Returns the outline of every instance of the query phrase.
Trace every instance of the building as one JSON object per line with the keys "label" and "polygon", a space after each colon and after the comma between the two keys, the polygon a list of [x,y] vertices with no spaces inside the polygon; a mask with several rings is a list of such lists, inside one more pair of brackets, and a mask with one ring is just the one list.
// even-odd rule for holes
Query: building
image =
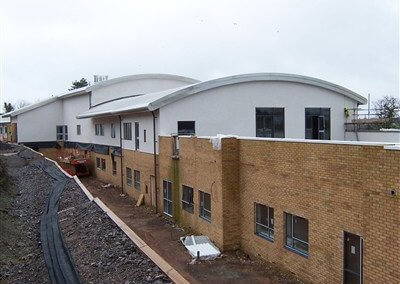
{"label": "building", "polygon": [[10,118],[4,118],[0,116],[0,141],[7,141],[7,137],[8,127],[10,123]]}
{"label": "building", "polygon": [[[390,252],[398,241],[398,229],[400,177],[398,146],[391,143],[346,142],[347,110],[357,108],[366,102],[365,98],[343,87],[314,78],[288,74],[258,73],[227,77],[203,82],[184,77],[164,74],[148,74],[128,76],[104,81],[95,85],[71,91],[8,114],[12,122],[17,123],[18,142],[36,148],[54,159],[67,153],[84,156],[90,160],[92,173],[101,180],[120,186],[124,192],[136,199],[143,198],[145,203],[199,233],[209,235],[216,244],[226,250],[240,248],[249,253],[275,263],[307,280],[319,282],[338,282],[351,276],[371,283],[380,279],[391,281],[398,278],[399,256]],[[215,139],[221,133],[238,136],[231,138]],[[355,249],[359,262],[353,255]]]}

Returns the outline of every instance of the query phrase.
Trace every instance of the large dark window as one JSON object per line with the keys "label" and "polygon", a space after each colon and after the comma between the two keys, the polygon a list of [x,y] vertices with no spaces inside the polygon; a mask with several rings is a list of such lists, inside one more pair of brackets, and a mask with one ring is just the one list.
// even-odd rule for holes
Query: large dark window
{"label": "large dark window", "polygon": [[284,138],[285,137],[284,124],[284,108],[256,108],[256,136],[259,137]]}
{"label": "large dark window", "polygon": [[257,203],[255,203],[255,234],[268,240],[273,241],[274,239],[274,209],[270,207]]}
{"label": "large dark window", "polygon": [[309,249],[308,237],[309,231],[308,224],[308,220],[304,218],[291,214],[285,212],[286,226],[286,247],[303,255],[307,256]]}
{"label": "large dark window", "polygon": [[66,141],[68,140],[68,129],[67,125],[60,125],[56,126],[56,134],[57,140]]}
{"label": "large dark window", "polygon": [[195,212],[194,211],[193,192],[193,188],[192,188],[188,186],[182,185],[182,209],[191,213]]}
{"label": "large dark window", "polygon": [[194,135],[195,133],[195,121],[178,121],[178,135]]}
{"label": "large dark window", "polygon": [[305,138],[307,139],[330,140],[330,108],[305,108]]}
{"label": "large dark window", "polygon": [[135,124],[135,150],[138,150],[139,148],[139,122],[135,122],[134,126]]}
{"label": "large dark window", "polygon": [[200,217],[210,222],[211,222],[211,196],[210,194],[205,192],[199,191],[200,207]]}

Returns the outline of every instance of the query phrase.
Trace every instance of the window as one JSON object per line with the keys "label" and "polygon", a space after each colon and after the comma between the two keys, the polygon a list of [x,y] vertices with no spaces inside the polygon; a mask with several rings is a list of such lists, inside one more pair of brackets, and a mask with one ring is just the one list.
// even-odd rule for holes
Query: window
{"label": "window", "polygon": [[123,123],[123,130],[124,134],[123,136],[125,140],[132,140],[132,124],[130,123]]}
{"label": "window", "polygon": [[194,211],[193,192],[193,188],[183,185],[182,186],[182,209],[188,212],[193,213]]}
{"label": "window", "polygon": [[101,169],[101,162],[100,158],[96,157],[96,168]]}
{"label": "window", "polygon": [[117,164],[115,160],[113,160],[112,163],[112,174],[115,175],[117,174]]}
{"label": "window", "polygon": [[76,125],[76,133],[77,135],[81,135],[81,125]]}
{"label": "window", "polygon": [[137,122],[135,122],[134,126],[135,124],[135,150],[138,150],[139,148],[139,123]]}
{"label": "window", "polygon": [[172,217],[173,211],[172,191],[172,182],[164,180],[163,181],[163,197],[164,213],[167,215]]}
{"label": "window", "polygon": [[148,141],[146,141],[147,139],[146,134],[146,130],[143,130],[143,141],[146,142]]}
{"label": "window", "polygon": [[127,185],[132,186],[132,169],[127,167],[126,168],[126,181]]}
{"label": "window", "polygon": [[204,193],[206,192],[199,191],[200,207],[200,217],[206,220],[211,222],[211,195],[208,193]]}
{"label": "window", "polygon": [[194,135],[195,133],[195,121],[178,121],[178,135]]}
{"label": "window", "polygon": [[102,170],[106,170],[106,163],[105,159],[102,158],[101,161],[101,168]]}
{"label": "window", "polygon": [[309,247],[308,238],[308,220],[304,218],[294,215],[285,212],[286,224],[286,247],[290,249],[303,255],[308,256]]}
{"label": "window", "polygon": [[270,207],[261,204],[255,203],[255,234],[268,240],[273,241],[274,239],[274,209]]}
{"label": "window", "polygon": [[307,139],[330,140],[330,108],[305,108],[305,138]]}
{"label": "window", "polygon": [[56,134],[57,140],[62,141],[67,141],[68,139],[68,129],[67,125],[59,125],[57,126],[56,127]]}
{"label": "window", "polygon": [[116,134],[115,125],[114,123],[111,123],[111,138],[116,138]]}
{"label": "window", "polygon": [[284,108],[256,108],[256,136],[259,137],[281,138],[285,138],[284,126]]}
{"label": "window", "polygon": [[134,187],[138,190],[140,191],[140,171],[136,170],[134,170]]}
{"label": "window", "polygon": [[98,136],[104,136],[104,128],[103,124],[95,124],[95,135]]}

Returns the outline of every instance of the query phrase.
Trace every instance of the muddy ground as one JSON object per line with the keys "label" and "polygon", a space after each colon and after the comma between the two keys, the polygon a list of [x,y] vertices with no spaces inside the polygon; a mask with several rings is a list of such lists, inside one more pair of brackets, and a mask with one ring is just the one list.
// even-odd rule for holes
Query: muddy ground
{"label": "muddy ground", "polygon": [[[59,221],[63,236],[83,283],[170,283],[168,277],[145,255],[130,240],[94,202],[90,202],[75,182],[71,179],[60,200],[59,213]],[[49,283],[49,278],[41,246],[39,229],[41,216],[45,207],[46,201],[52,187],[52,179],[41,170],[34,166],[32,160],[28,161],[16,155],[11,156],[0,156],[0,160],[8,175],[7,179],[0,179],[0,283]],[[0,154],[13,152],[13,150],[2,146],[0,150]],[[40,155],[34,155],[40,160]],[[4,171],[1,176],[5,177]]]}
{"label": "muddy ground", "polygon": [[258,259],[253,259],[240,251],[228,252],[223,254],[223,257],[212,261],[197,262],[193,264],[191,258],[178,238],[192,233],[181,228],[168,218],[159,213],[156,214],[153,210],[145,206],[135,207],[136,201],[125,195],[121,195],[121,189],[112,186],[104,187],[107,185],[94,178],[84,178],[82,181],[93,196],[98,197],[152,248],[154,250],[188,280],[192,283],[303,283],[291,273],[282,270],[270,263],[264,262]]}

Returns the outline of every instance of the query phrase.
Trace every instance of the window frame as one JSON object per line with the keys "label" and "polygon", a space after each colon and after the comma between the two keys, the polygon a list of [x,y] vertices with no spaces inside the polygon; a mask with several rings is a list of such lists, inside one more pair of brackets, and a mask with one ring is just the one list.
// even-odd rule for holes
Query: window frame
{"label": "window frame", "polygon": [[[132,168],[126,167],[126,184],[131,187],[132,187],[133,183],[133,175]],[[129,173],[131,174],[128,174]]]}
{"label": "window frame", "polygon": [[140,144],[140,140],[139,142],[140,136],[140,127],[139,122],[135,121],[134,124],[135,129],[133,130],[135,131],[134,136],[135,150],[139,150]]}
{"label": "window frame", "polygon": [[[331,121],[332,111],[330,107],[305,107],[304,112],[304,121],[305,119],[304,125],[305,129],[304,130],[304,135],[305,139],[320,140],[331,140],[332,132]],[[312,127],[313,122],[312,120],[315,116],[317,123],[316,129],[318,132],[317,138],[313,138],[313,134],[312,132],[314,128]],[[323,128],[321,129],[320,121],[323,121]],[[310,123],[311,128],[307,126]],[[323,136],[321,139],[321,132]],[[312,121],[308,121],[309,118]]]}
{"label": "window frame", "polygon": [[[256,134],[255,132],[256,137],[278,138],[285,138],[285,108],[283,107],[256,107],[255,110],[255,128]],[[257,126],[259,117],[270,117],[272,121],[271,136],[263,136],[259,135]],[[281,130],[276,130],[278,129],[277,125],[279,125],[279,120],[277,119],[282,119],[283,125]],[[258,110],[259,112],[263,111],[269,114],[257,114]],[[265,127],[265,119],[264,121],[264,129]],[[277,134],[282,133],[282,136]]]}
{"label": "window frame", "polygon": [[[56,140],[59,141],[68,141],[68,126],[66,125],[56,125]],[[61,132],[59,132],[59,128],[61,128]]]}
{"label": "window frame", "polygon": [[105,171],[106,169],[106,160],[103,158],[101,158],[101,170]]}
{"label": "window frame", "polygon": [[[130,140],[131,142],[132,138],[132,123],[130,122],[124,122],[123,125],[123,140]],[[128,130],[130,131],[127,131]]]}
{"label": "window frame", "polygon": [[[191,136],[196,135],[196,121],[192,120],[183,121],[177,121],[177,134],[183,136],[188,135],[186,136]],[[180,131],[180,124],[184,124],[182,123],[193,123],[193,132],[189,132],[187,131],[184,132]]]}
{"label": "window frame", "polygon": [[81,135],[81,125],[79,124],[77,125],[76,126],[76,135]]}
{"label": "window frame", "polygon": [[141,189],[141,182],[140,171],[134,169],[133,172],[133,180],[134,188],[138,190],[139,192]]}
{"label": "window frame", "polygon": [[116,138],[116,130],[115,125],[116,124],[112,123],[110,125],[110,134],[111,138]]}
{"label": "window frame", "polygon": [[143,142],[146,143],[147,141],[147,132],[145,128],[143,131]]}
{"label": "window frame", "polygon": [[114,160],[112,160],[112,173],[114,176],[117,175],[117,162]]}
{"label": "window frame", "polygon": [[[212,197],[211,199],[211,194],[203,191],[199,190],[199,217],[211,223],[212,221],[212,208],[211,203]],[[204,206],[204,198],[207,194],[208,195],[210,199],[210,207],[209,209],[205,209]],[[204,212],[209,213],[209,217],[204,214]]]}
{"label": "window frame", "polygon": [[101,162],[100,157],[96,157],[96,167],[97,169],[101,169]]}
{"label": "window frame", "polygon": [[[171,217],[173,217],[173,210],[174,212],[173,205],[173,186],[173,182],[169,180],[163,180],[163,213],[168,216]],[[168,187],[171,192],[171,199],[168,198],[168,195],[166,198],[166,191],[168,191]],[[168,204],[170,206],[171,212],[166,212],[166,204]],[[167,187],[165,186],[167,183]]]}
{"label": "window frame", "polygon": [[[192,214],[194,214],[194,190],[192,187],[185,185],[182,184],[182,188],[181,203],[182,209]],[[189,191],[189,193],[188,194],[184,194],[185,189]],[[185,200],[184,197],[188,197],[188,200]]]}
{"label": "window frame", "polygon": [[96,123],[95,126],[95,136],[104,136],[104,125],[100,123]]}
{"label": "window frame", "polygon": [[[274,225],[275,221],[275,215],[274,208],[261,203],[254,202],[254,234],[258,236],[271,242],[274,242],[275,238],[275,229]],[[257,220],[257,206],[259,206],[266,207],[267,213],[267,220],[268,224],[259,223]],[[267,231],[268,231],[268,236],[259,232],[257,226],[261,226],[262,227]],[[272,219],[270,217],[271,209],[273,214],[273,215]],[[271,225],[271,220],[272,220],[272,224]],[[271,234],[271,230],[272,232],[272,237]]]}
{"label": "window frame", "polygon": [[[308,258],[309,256],[310,245],[309,242],[309,220],[306,218],[293,214],[286,212],[284,212],[285,229],[284,246],[285,248],[302,256]],[[294,232],[294,217],[297,218],[303,219],[307,221],[307,241],[294,237],[295,233]],[[307,251],[304,251],[295,247],[295,241],[302,243],[300,244],[305,244],[307,247]],[[288,227],[289,227],[287,223],[288,219],[288,216],[291,220],[290,229],[291,231],[289,236],[288,234]],[[288,238],[292,238],[292,244],[288,244]]]}

